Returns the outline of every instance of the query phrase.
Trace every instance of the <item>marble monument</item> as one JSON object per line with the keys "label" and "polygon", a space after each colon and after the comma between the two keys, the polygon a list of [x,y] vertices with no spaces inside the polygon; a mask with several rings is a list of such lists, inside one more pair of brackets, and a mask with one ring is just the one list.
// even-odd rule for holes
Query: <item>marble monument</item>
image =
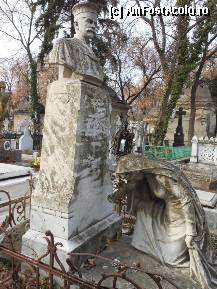
{"label": "marble monument", "polygon": [[192,278],[199,282],[202,289],[213,289],[217,288],[217,257],[211,243],[205,214],[198,197],[195,191],[186,177],[178,168],[171,163],[143,156],[129,155],[119,159],[117,170],[117,175],[126,179],[128,183],[122,182],[121,192],[127,194],[131,211],[135,213],[136,217],[136,223],[133,236],[132,245],[139,250],[158,259],[164,265],[178,267],[188,267]]}
{"label": "marble monument", "polygon": [[76,4],[73,8],[76,34],[74,38],[60,39],[55,43],[49,59],[50,63],[58,65],[59,73],[58,80],[49,85],[44,124],[44,132],[41,156],[41,165],[37,184],[32,197],[32,209],[30,223],[30,230],[23,236],[23,253],[29,256],[33,256],[33,251],[38,255],[43,254],[46,248],[43,236],[46,230],[51,230],[55,237],[55,241],[60,242],[64,245],[60,250],[60,258],[65,261],[71,251],[86,251],[93,252],[104,247],[108,239],[112,239],[120,228],[120,218],[112,212],[112,205],[107,201],[107,197],[112,190],[112,186],[109,165],[110,114],[111,110],[110,98],[107,94],[103,84],[104,75],[98,61],[91,48],[91,40],[95,34],[97,18],[97,7],[86,1]]}

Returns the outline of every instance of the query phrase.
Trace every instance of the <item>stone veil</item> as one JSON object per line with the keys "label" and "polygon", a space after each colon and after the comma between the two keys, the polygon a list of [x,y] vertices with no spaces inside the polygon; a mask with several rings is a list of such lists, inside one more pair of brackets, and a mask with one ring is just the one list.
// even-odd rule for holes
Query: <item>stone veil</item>
{"label": "stone veil", "polygon": [[121,177],[124,177],[127,181],[127,185],[122,185],[121,190],[128,195],[129,205],[137,217],[132,243],[133,246],[139,250],[158,259],[162,264],[178,267],[189,267],[191,277],[199,283],[203,289],[213,289],[217,288],[217,258],[211,245],[205,214],[195,191],[186,177],[177,167],[170,163],[143,156],[128,155],[123,157],[119,160],[116,173]]}

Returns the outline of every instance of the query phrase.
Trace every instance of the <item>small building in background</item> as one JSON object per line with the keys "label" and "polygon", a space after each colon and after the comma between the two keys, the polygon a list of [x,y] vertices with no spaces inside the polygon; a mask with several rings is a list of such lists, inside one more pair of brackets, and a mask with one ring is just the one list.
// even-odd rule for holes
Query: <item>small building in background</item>
{"label": "small building in background", "polygon": [[[31,114],[31,106],[30,101],[26,100],[28,99],[23,98],[23,99],[18,102],[17,102],[16,106],[13,111],[13,131],[20,133],[24,133],[25,129],[28,128],[31,130],[32,125]],[[40,113],[41,129],[43,129],[44,117],[45,110],[44,106],[40,103]]]}

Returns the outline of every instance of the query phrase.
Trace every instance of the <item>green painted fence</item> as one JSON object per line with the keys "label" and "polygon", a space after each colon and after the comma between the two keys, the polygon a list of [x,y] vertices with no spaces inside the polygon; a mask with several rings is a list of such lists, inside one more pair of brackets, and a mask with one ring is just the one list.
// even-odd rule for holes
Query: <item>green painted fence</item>
{"label": "green painted fence", "polygon": [[146,145],[144,148],[144,154],[158,158],[162,159],[171,160],[178,159],[191,156],[191,146],[174,147],[170,146],[158,146]]}

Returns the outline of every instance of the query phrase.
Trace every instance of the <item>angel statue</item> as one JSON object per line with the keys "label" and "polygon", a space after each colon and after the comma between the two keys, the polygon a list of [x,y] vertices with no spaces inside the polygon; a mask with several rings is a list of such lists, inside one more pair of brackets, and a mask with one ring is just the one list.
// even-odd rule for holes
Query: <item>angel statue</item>
{"label": "angel statue", "polygon": [[123,187],[120,189],[127,194],[130,210],[134,212],[136,216],[136,222],[132,241],[132,245],[137,249],[156,258],[163,264],[178,267],[189,267],[191,277],[200,284],[202,289],[217,289],[217,258],[211,245],[205,214],[195,191],[186,177],[177,167],[170,163],[143,156],[132,155],[130,154],[119,159],[116,172],[118,176],[127,180],[127,184],[122,181]]}

